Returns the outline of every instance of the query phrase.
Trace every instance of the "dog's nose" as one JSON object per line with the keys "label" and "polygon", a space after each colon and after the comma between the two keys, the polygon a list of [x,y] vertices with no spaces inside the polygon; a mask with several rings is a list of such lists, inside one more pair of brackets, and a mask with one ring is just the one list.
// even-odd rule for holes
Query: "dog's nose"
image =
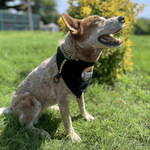
{"label": "dog's nose", "polygon": [[125,23],[125,19],[124,16],[120,16],[119,18],[118,16],[118,21],[122,23]]}

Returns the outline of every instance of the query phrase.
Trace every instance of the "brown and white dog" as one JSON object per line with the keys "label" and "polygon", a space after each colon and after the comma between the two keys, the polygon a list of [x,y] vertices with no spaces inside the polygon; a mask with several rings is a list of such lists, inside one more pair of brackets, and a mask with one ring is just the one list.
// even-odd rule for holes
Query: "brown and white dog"
{"label": "brown and white dog", "polygon": [[[41,136],[49,135],[47,132],[36,128],[32,125],[38,122],[38,118],[45,112],[48,107],[53,107],[60,110],[62,120],[65,128],[68,134],[70,134],[72,141],[81,141],[80,137],[76,133],[73,128],[69,108],[69,103],[70,95],[74,95],[72,93],[65,83],[62,77],[59,78],[59,83],[54,83],[54,77],[59,72],[57,65],[56,54],[42,62],[39,66],[32,71],[19,86],[13,98],[10,106],[6,108],[0,108],[0,114],[9,114],[15,112],[19,117],[20,123],[25,123],[27,128],[31,128],[34,132],[43,134]],[[59,46],[61,51],[64,55],[66,59],[70,60],[71,58],[65,53],[65,49],[69,52],[75,57],[86,62],[92,63],[97,61],[103,48],[110,47],[119,47],[122,43],[121,39],[117,39],[108,35],[111,34],[116,33],[122,29],[125,24],[125,20],[123,16],[115,17],[109,19],[105,19],[97,15],[88,17],[81,20],[75,19],[66,14],[61,14],[64,22],[68,28],[70,30],[66,36],[64,44]],[[94,118],[92,115],[88,114],[85,108],[84,99],[84,95],[82,94],[81,98],[76,98],[82,115],[84,117],[89,121],[93,120]],[[56,104],[59,106],[52,106]],[[85,72],[89,75],[92,74]]]}

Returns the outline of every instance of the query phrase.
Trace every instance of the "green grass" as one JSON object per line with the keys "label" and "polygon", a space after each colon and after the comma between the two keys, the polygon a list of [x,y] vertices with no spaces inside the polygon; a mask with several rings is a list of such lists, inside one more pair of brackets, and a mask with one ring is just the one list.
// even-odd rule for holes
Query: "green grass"
{"label": "green grass", "polygon": [[146,36],[141,35],[141,36],[130,35],[130,37],[131,41],[135,44],[134,45],[132,48],[132,60],[134,64],[133,67],[134,65],[134,70],[138,72],[143,74],[148,75],[150,76],[150,59],[149,61],[150,57],[150,35],[144,35]]}
{"label": "green grass", "polygon": [[[33,150],[33,149],[48,150],[66,150],[95,150],[149,150],[150,148],[150,69],[149,67],[150,63],[149,59],[150,53],[150,36],[139,36],[131,35],[130,38],[134,43],[132,54],[133,54],[132,60],[134,64],[133,66],[134,70],[132,72],[122,76],[117,82],[115,88],[105,85],[99,85],[97,84],[89,86],[87,94],[85,94],[86,110],[95,117],[95,120],[91,122],[86,121],[81,116],[75,98],[71,99],[70,107],[74,130],[82,138],[82,142],[74,144],[67,136],[63,125],[60,118],[60,113],[48,109],[47,113],[42,116],[36,127],[45,130],[51,134],[51,138],[41,139],[40,135],[34,135],[27,129],[20,125],[18,119],[15,115],[5,116],[4,115],[0,116],[0,149],[9,149],[14,150],[18,149]],[[10,105],[14,93],[20,83],[32,69],[37,66],[45,59],[53,55],[56,51],[58,44],[58,40],[64,38],[63,33],[37,32],[0,32],[0,103],[0,107],[5,107]]]}
{"label": "green grass", "polygon": [[[46,32],[0,32],[0,95],[1,99],[0,103],[1,105],[5,105],[3,102],[4,100],[5,102],[8,100],[10,104],[10,97],[11,93],[15,91],[17,87],[26,76],[37,66],[44,60],[49,57],[51,57],[55,52],[56,54],[58,44],[58,40],[64,38],[63,34],[58,33]],[[5,104],[7,105],[8,103]]]}

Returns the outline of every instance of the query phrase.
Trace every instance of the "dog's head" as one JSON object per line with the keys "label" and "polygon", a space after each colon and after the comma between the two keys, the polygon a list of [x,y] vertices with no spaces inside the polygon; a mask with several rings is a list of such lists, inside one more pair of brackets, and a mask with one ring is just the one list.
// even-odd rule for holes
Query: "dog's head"
{"label": "dog's head", "polygon": [[115,17],[108,19],[98,16],[97,15],[88,17],[81,20],[78,20],[73,18],[66,14],[62,14],[61,16],[62,16],[64,22],[70,31],[71,34],[74,40],[76,40],[77,44],[81,47],[89,47],[89,46],[97,49],[101,48],[110,47],[117,47],[121,45],[122,43],[121,39],[118,39],[110,36],[110,34],[113,34],[119,32],[125,25],[125,20],[123,16]]}

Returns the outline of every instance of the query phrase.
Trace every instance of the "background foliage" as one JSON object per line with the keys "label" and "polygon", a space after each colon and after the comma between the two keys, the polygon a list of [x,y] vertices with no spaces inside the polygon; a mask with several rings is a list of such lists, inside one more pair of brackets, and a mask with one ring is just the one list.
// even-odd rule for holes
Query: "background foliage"
{"label": "background foliage", "polygon": [[[123,40],[123,44],[121,47],[117,48],[110,49],[110,48],[104,50],[100,58],[96,64],[95,66],[94,75],[95,79],[98,80],[99,84],[104,82],[109,84],[113,84],[115,79],[121,77],[121,73],[124,72],[128,72],[132,71],[132,67],[133,63],[131,61],[131,49],[132,43],[129,39],[129,34],[132,30],[133,24],[133,22],[136,22],[136,15],[138,15],[143,9],[145,5],[139,6],[137,5],[139,4],[134,3],[129,0],[100,0],[102,1],[96,0],[67,0],[70,5],[70,6],[68,10],[68,14],[74,18],[79,19],[90,16],[91,15],[96,15],[103,16],[107,19],[116,16],[124,16],[125,18],[126,25],[124,29],[121,33],[116,33],[115,37],[121,36],[122,42]],[[67,30],[65,25],[63,22],[62,18],[59,18],[58,22],[61,27],[62,31],[66,32]]]}
{"label": "background foliage", "polygon": [[[36,5],[32,6],[33,10],[33,13],[38,14],[40,14],[42,16],[42,20],[47,24],[47,23],[54,22],[56,23],[59,17],[59,15],[56,9],[57,1],[51,0],[32,0],[36,3],[34,4]],[[7,7],[6,2],[10,1],[14,1],[12,0],[0,0],[0,9],[2,9],[7,10],[8,9],[8,5]],[[15,5],[17,6],[12,7],[14,6],[11,7],[17,9],[18,11],[21,10],[19,6]],[[28,0],[20,0],[20,2],[23,2],[28,3]],[[27,13],[27,10],[26,11]]]}
{"label": "background foliage", "polygon": [[36,4],[36,10],[35,8],[36,12],[34,13],[39,13],[42,17],[43,20],[46,24],[52,22],[57,22],[57,21],[59,17],[59,15],[55,8],[56,6],[56,1],[52,0],[34,0]]}
{"label": "background foliage", "polygon": [[137,21],[134,25],[133,32],[134,34],[141,35],[142,34],[143,35],[150,34],[150,20],[146,18],[141,18],[137,19]]}

